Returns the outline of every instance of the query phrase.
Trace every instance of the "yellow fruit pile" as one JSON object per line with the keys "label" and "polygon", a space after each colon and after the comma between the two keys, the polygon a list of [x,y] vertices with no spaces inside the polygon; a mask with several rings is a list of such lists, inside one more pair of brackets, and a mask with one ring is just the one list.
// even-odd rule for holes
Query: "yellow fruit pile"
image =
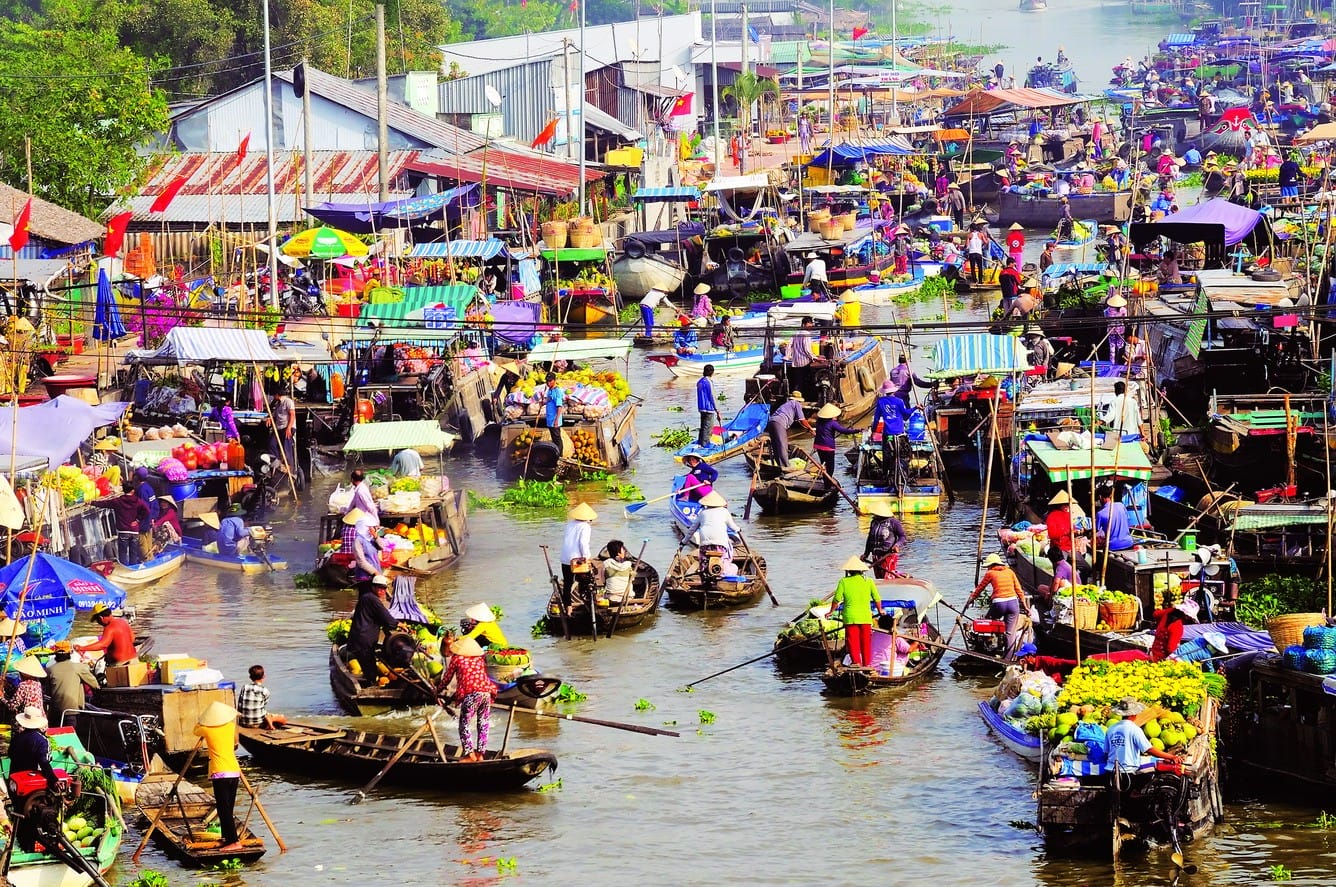
{"label": "yellow fruit pile", "polygon": [[[622,374],[616,371],[606,371],[596,372],[587,368],[562,372],[557,374],[557,382],[565,389],[577,384],[600,388],[608,394],[611,406],[615,407],[627,398],[630,393],[629,386]],[[535,371],[520,381],[516,386],[531,402],[545,385],[545,374]]]}
{"label": "yellow fruit pile", "polygon": [[1194,663],[1165,660],[1160,662],[1136,661],[1113,663],[1101,660],[1088,660],[1071,672],[1058,699],[1059,708],[1088,705],[1098,707],[1112,705],[1130,697],[1146,705],[1157,705],[1176,711],[1198,708],[1206,698],[1207,692],[1200,666]]}
{"label": "yellow fruit pile", "polygon": [[532,428],[528,428],[519,432],[510,445],[510,451],[512,463],[517,464],[524,462],[532,446],[540,437],[539,430]]}
{"label": "yellow fruit pile", "polygon": [[603,459],[599,449],[597,440],[593,432],[586,430],[576,430],[569,432],[575,450],[574,455],[577,460],[591,465],[602,466],[606,464]]}

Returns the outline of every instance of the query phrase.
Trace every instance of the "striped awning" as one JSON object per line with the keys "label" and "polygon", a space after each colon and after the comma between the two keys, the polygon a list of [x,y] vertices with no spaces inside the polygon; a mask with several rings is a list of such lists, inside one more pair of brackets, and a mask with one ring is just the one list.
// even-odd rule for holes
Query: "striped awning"
{"label": "striped awning", "polygon": [[1326,509],[1320,506],[1278,504],[1254,504],[1235,509],[1230,529],[1246,531],[1269,530],[1298,526],[1325,526],[1328,521],[1328,514]]}
{"label": "striped awning", "polygon": [[450,284],[434,286],[410,286],[402,288],[403,297],[396,301],[377,302],[365,304],[359,317],[359,325],[366,326],[373,321],[382,322],[389,327],[406,321],[413,312],[418,312],[430,305],[442,304],[453,308],[457,317],[463,319],[466,307],[480,293],[473,284]]}
{"label": "striped awning", "polygon": [[391,452],[409,448],[424,448],[441,452],[449,451],[458,437],[442,430],[438,421],[430,420],[415,421],[399,421],[366,423],[353,426],[348,440],[343,448],[344,452],[386,451]]}
{"label": "striped awning", "polygon": [[262,363],[282,363],[293,359],[272,348],[266,331],[223,327],[191,327],[179,326],[170,330],[157,350],[135,350],[127,354],[125,361],[164,364],[200,364],[218,362]]}
{"label": "striped awning", "polygon": [[632,200],[639,202],[684,202],[695,201],[700,197],[700,193],[696,188],[680,186],[674,187],[643,188],[636,190]]}
{"label": "striped awning", "polygon": [[928,378],[945,378],[970,375],[1024,373],[1031,368],[1027,350],[1018,337],[981,334],[971,334],[946,337],[935,345],[928,374]]}
{"label": "striped awning", "polygon": [[460,240],[415,244],[410,253],[411,258],[443,258],[448,257],[490,259],[500,254],[505,248],[505,243],[494,238],[485,240]]}
{"label": "striped awning", "polygon": [[1093,449],[1057,450],[1048,440],[1026,440],[1026,445],[1039,465],[1054,483],[1102,477],[1114,477],[1142,480],[1150,480],[1153,468],[1140,444],[1134,442],[1121,444],[1115,451],[1097,447]]}
{"label": "striped awning", "polygon": [[1164,39],[1163,44],[1165,47],[1188,46],[1193,44],[1196,38],[1193,34],[1187,33],[1175,33],[1169,35]]}

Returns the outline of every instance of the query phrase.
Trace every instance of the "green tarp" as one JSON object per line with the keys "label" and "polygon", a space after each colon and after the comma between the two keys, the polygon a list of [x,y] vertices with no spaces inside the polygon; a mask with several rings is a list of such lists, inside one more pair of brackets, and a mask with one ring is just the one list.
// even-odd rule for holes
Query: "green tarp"
{"label": "green tarp", "polygon": [[1152,467],[1139,442],[1123,443],[1115,450],[1098,449],[1058,450],[1048,441],[1029,440],[1025,442],[1039,465],[1054,483],[1065,483],[1068,479],[1077,480],[1109,476],[1146,480],[1151,479]]}
{"label": "green tarp", "polygon": [[438,422],[430,420],[378,422],[353,425],[349,439],[343,449],[347,452],[385,451],[390,452],[419,447],[440,451],[448,451],[456,440],[456,436],[442,430]]}
{"label": "green tarp", "polygon": [[387,325],[401,325],[411,312],[419,311],[430,305],[443,304],[454,309],[458,319],[462,320],[467,306],[478,294],[476,286],[469,284],[449,284],[433,286],[410,286],[402,288],[403,296],[401,300],[372,302],[363,306],[359,319],[359,325],[366,326],[373,320],[383,322]]}

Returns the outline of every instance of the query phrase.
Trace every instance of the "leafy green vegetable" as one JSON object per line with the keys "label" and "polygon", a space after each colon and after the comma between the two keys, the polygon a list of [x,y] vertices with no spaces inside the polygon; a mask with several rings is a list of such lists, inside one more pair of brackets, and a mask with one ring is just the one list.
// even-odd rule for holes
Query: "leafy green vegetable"
{"label": "leafy green vegetable", "polygon": [[636,711],[652,711],[658,707],[648,700],[640,697],[636,702],[634,707]]}
{"label": "leafy green vegetable", "polygon": [[698,711],[700,723],[704,725],[713,724],[717,718],[714,712],[702,709]]}
{"label": "leafy green vegetable", "polygon": [[545,636],[548,632],[548,623],[547,616],[543,615],[531,627],[530,631],[531,637],[537,639]]}
{"label": "leafy green vegetable", "polygon": [[559,778],[554,781],[537,788],[536,792],[543,793],[562,790],[562,779]]}
{"label": "leafy green vegetable", "polygon": [[170,887],[170,883],[167,877],[162,873],[152,869],[142,871],[136,878],[128,883],[127,887]]}
{"label": "leafy green vegetable", "polygon": [[294,587],[299,588],[310,588],[319,587],[323,584],[320,579],[315,573],[307,572],[293,574],[293,578]]}
{"label": "leafy green vegetable", "polygon": [[565,509],[569,504],[562,483],[558,481],[533,481],[522,479],[504,491],[500,497],[494,498],[481,497],[469,490],[470,503],[480,508],[505,510],[537,508],[542,509]]}
{"label": "leafy green vegetable", "polygon": [[655,446],[672,450],[677,450],[691,443],[695,438],[695,431],[683,425],[666,428],[657,434],[651,436]]}
{"label": "leafy green vegetable", "polygon": [[1238,620],[1256,629],[1265,629],[1267,620],[1289,613],[1317,612],[1325,607],[1326,595],[1326,583],[1307,577],[1270,574],[1244,584],[1235,605],[1235,615]]}

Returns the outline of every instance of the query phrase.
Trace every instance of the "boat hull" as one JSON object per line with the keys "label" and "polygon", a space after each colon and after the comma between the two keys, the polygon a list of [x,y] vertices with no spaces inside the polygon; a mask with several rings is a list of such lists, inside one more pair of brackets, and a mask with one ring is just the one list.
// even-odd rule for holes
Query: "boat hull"
{"label": "boat hull", "polygon": [[736,549],[733,560],[738,564],[740,581],[707,580],[700,574],[698,554],[692,550],[679,552],[670,566],[664,584],[670,606],[679,610],[702,610],[734,608],[754,604],[767,589],[765,559]]}
{"label": "boat hull", "polygon": [[179,547],[183,552],[187,563],[198,564],[224,570],[246,573],[246,574],[268,572],[272,570],[287,570],[286,559],[272,555],[268,555],[269,563],[253,554],[241,556],[226,555],[204,551],[201,541],[187,537],[182,540]]}
{"label": "boat hull", "polygon": [[639,301],[653,288],[671,295],[680,290],[687,274],[684,269],[668,262],[648,255],[637,257],[623,254],[611,263],[611,272],[619,293],[624,301]]}
{"label": "boat hull", "polygon": [[108,579],[121,587],[142,585],[158,580],[180,569],[186,560],[185,552],[179,549],[169,549],[146,562],[129,567],[116,563]]}
{"label": "boat hull", "polygon": [[[591,619],[588,601],[575,600],[567,611],[566,620],[562,622],[559,588],[555,588],[549,600],[544,625],[548,634],[563,634],[568,630],[572,635],[587,636],[594,633],[605,634],[615,626],[616,631],[638,627],[656,613],[662,596],[662,584],[657,570],[640,560],[630,592],[625,601],[610,601],[603,598],[601,588],[596,586],[594,612]],[[599,557],[607,557],[604,551]]]}
{"label": "boat hull", "polygon": [[838,501],[839,492],[819,477],[804,474],[796,476],[783,476],[772,480],[755,490],[751,496],[764,514],[775,514],[807,513],[832,510]]}
{"label": "boat hull", "polygon": [[941,509],[941,484],[934,482],[929,485],[916,485],[902,495],[890,493],[860,491],[857,499],[860,512],[867,513],[869,506],[877,502],[887,502],[897,515],[914,514],[932,515],[939,514]]}
{"label": "boat hull", "polygon": [[[1027,228],[1055,228],[1062,217],[1062,205],[1057,197],[1030,197],[1006,190],[998,196],[999,214],[999,224],[1004,227],[1016,222]],[[1131,204],[1131,192],[1101,192],[1088,195],[1072,193],[1068,195],[1074,218],[1093,219],[1102,224],[1122,223],[1130,218]]]}
{"label": "boat hull", "polygon": [[981,701],[978,706],[981,716],[989,730],[1002,745],[1023,758],[1036,762],[1041,759],[1041,745],[1038,737],[1015,729],[986,701]]}
{"label": "boat hull", "polygon": [[928,630],[926,637],[940,646],[927,647],[927,655],[899,674],[892,676],[866,669],[853,668],[837,663],[827,669],[821,677],[826,693],[832,696],[849,697],[869,694],[881,690],[917,683],[935,672],[945,652],[940,635],[930,623],[924,623]]}
{"label": "boat hull", "polygon": [[649,355],[647,359],[662,363],[676,378],[699,378],[703,376],[705,366],[712,365],[716,376],[745,375],[755,371],[762,363],[764,348],[757,347],[736,351],[726,352],[720,351],[689,355]]}

